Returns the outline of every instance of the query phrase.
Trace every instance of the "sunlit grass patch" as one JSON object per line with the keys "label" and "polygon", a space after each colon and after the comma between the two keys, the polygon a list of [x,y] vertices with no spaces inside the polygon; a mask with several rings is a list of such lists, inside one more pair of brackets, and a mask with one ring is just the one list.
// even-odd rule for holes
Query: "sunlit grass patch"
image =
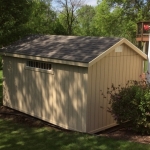
{"label": "sunlit grass patch", "polygon": [[97,137],[97,136],[80,133],[74,132],[67,132],[63,131],[55,130],[49,127],[44,127],[40,128],[30,127],[24,124],[20,124],[12,122],[13,121],[4,120],[0,119],[0,149],[5,150],[14,150],[18,149],[25,150],[49,150],[47,149],[54,150],[105,150],[150,150],[150,145],[143,144],[126,141],[119,140],[103,137]]}

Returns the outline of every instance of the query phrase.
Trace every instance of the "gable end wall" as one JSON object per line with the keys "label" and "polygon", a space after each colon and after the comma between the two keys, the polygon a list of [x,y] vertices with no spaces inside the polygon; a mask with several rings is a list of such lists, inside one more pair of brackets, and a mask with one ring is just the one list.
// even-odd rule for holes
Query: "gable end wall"
{"label": "gable end wall", "polygon": [[[139,76],[143,71],[143,58],[126,45],[122,43],[122,52],[115,52],[115,48],[114,50],[99,61],[90,67],[89,66],[88,75],[88,80],[89,78],[88,87],[88,93],[87,114],[87,132],[93,133],[99,131],[106,129],[112,126],[116,125],[116,124],[110,113],[107,112],[109,106],[109,96],[105,93],[107,93],[107,88],[111,88],[112,82],[115,86],[119,85],[124,86],[128,80],[140,80]],[[103,92],[106,97],[107,98],[102,98],[104,97],[102,94]]]}

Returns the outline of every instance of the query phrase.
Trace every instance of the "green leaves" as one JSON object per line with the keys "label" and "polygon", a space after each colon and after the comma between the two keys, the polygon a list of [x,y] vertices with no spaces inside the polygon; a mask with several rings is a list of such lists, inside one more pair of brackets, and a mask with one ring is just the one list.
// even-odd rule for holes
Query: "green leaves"
{"label": "green leaves", "polygon": [[[28,17],[30,13],[30,7],[29,2],[28,4],[26,0],[20,0],[22,1],[16,0],[12,0],[8,1],[2,0],[0,2],[0,15],[1,13],[0,22],[1,26],[0,27],[0,47],[6,45],[19,38],[20,34],[21,35],[21,29],[24,30],[22,29],[26,30],[23,28],[23,24],[24,24],[28,21],[29,17]],[[22,32],[26,32],[24,31],[22,31]],[[28,8],[28,12],[27,10]]]}
{"label": "green leaves", "polygon": [[111,98],[111,112],[119,124],[125,123],[126,122],[130,122],[129,126],[125,126],[128,128],[129,127],[133,130],[137,132],[139,132],[143,134],[150,134],[150,86],[148,83],[135,81],[131,81],[126,84],[126,87],[120,88],[122,87],[111,88],[111,91],[109,91]]}
{"label": "green leaves", "polygon": [[27,35],[34,34],[55,34],[68,35],[91,36],[119,37],[126,38],[135,44],[136,26],[136,22],[143,20],[149,20],[150,16],[150,1],[146,0],[145,1],[141,0],[134,1],[124,0],[99,0],[97,6],[93,6],[85,5],[82,0],[69,0],[67,4],[65,0],[58,0],[58,5],[56,9],[60,10],[60,13],[52,9],[51,4],[51,0],[10,0],[8,1],[4,0],[0,0],[0,26],[0,47],[8,45],[13,42]]}
{"label": "green leaves", "polygon": [[94,7],[88,5],[84,5],[86,6],[82,6],[79,10],[78,9],[76,13],[77,17],[77,23],[75,27],[75,34],[79,35],[90,36],[95,35],[95,31],[93,25],[93,19],[95,15],[95,11]]}
{"label": "green leaves", "polygon": [[8,1],[4,0],[0,0],[0,15],[1,13],[0,20],[0,25],[1,23],[0,30],[0,47],[8,45],[13,42],[27,35],[34,34],[54,34],[55,28],[54,28],[57,23],[56,14],[51,8],[50,2],[46,2],[42,0],[12,0]]}
{"label": "green leaves", "polygon": [[2,68],[2,57],[0,55],[0,71]]}

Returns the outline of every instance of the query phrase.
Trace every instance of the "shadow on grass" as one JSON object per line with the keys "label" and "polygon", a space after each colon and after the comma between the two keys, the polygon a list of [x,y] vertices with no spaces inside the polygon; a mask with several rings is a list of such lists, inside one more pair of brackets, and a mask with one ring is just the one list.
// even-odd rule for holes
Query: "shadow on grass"
{"label": "shadow on grass", "polygon": [[106,138],[100,137],[91,136],[86,134],[70,132],[68,133],[56,130],[49,128],[31,128],[31,127],[20,124],[16,124],[11,122],[12,121],[1,120],[0,118],[0,149],[3,150],[55,150],[128,150],[126,149],[133,150],[150,150],[150,149],[149,145],[142,144],[129,142]]}

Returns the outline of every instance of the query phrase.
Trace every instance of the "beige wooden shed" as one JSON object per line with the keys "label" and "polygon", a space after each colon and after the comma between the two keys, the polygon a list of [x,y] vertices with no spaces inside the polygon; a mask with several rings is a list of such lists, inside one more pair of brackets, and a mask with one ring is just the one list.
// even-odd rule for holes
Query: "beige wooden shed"
{"label": "beige wooden shed", "polygon": [[126,39],[122,38],[88,37],[67,36],[45,35],[35,35],[23,39],[5,48],[1,49],[0,53],[3,59],[3,72],[4,76],[3,89],[3,103],[4,105],[41,119],[64,128],[84,132],[93,133],[112,127],[116,124],[110,113],[106,111],[109,105],[107,100],[102,97],[100,90],[106,93],[108,87],[111,87],[112,83],[115,85],[124,85],[129,80],[140,80],[139,76],[143,71],[143,61],[148,58],[144,53]]}

